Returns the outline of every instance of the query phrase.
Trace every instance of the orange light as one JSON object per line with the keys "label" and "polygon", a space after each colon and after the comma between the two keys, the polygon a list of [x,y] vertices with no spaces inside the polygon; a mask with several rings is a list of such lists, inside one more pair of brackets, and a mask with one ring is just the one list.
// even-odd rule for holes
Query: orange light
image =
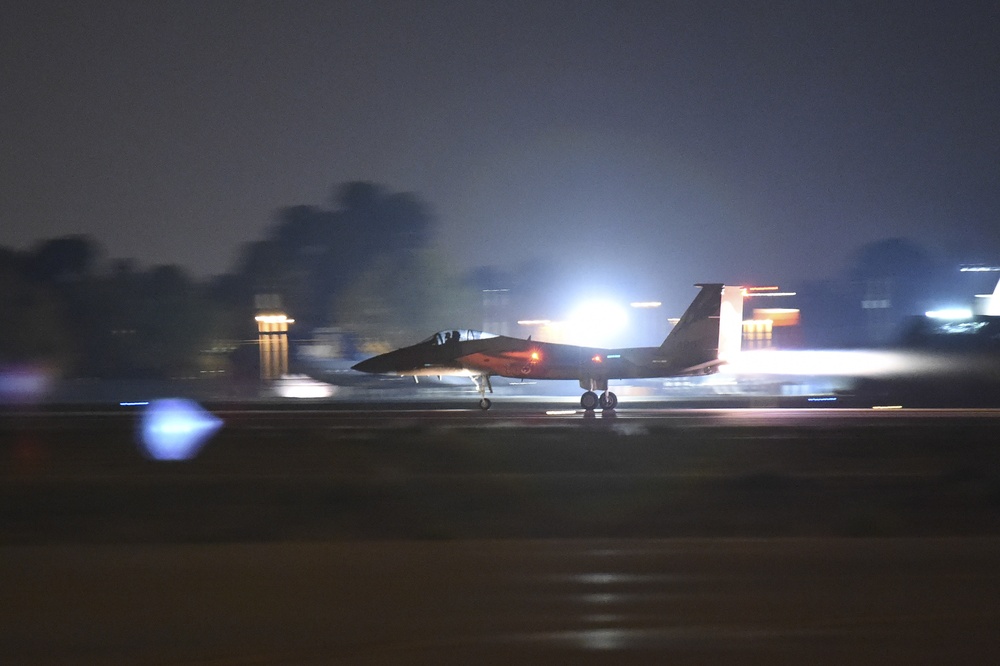
{"label": "orange light", "polygon": [[602,362],[602,358],[600,355],[596,355],[592,357],[592,361],[596,363],[600,363]]}
{"label": "orange light", "polygon": [[797,295],[796,292],[787,291],[787,292],[780,291],[778,286],[750,286],[748,287],[743,287],[741,292],[744,297],[768,297],[789,296],[793,296]]}
{"label": "orange light", "polygon": [[539,361],[540,359],[540,355],[537,351],[533,351],[530,356],[531,360],[534,361]]}
{"label": "orange light", "polygon": [[754,319],[761,320],[771,320],[774,327],[793,326],[800,324],[800,313],[799,309],[785,308],[755,308],[753,311]]}

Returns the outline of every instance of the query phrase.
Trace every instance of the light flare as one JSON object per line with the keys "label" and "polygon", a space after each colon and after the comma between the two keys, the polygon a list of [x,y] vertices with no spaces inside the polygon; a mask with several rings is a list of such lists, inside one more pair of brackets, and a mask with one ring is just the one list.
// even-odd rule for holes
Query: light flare
{"label": "light flare", "polygon": [[49,395],[53,388],[55,377],[51,371],[43,366],[23,365],[15,366],[0,366],[0,404],[15,404],[39,402]]}
{"label": "light flare", "polygon": [[197,456],[207,441],[222,426],[222,421],[193,401],[185,399],[163,399],[151,401],[144,411],[141,419],[140,446],[146,455],[155,460],[162,461],[188,460]]}
{"label": "light flare", "polygon": [[625,308],[615,302],[606,300],[584,302],[574,310],[566,323],[568,342],[572,344],[603,347],[612,346],[612,342],[628,328],[629,316]]}

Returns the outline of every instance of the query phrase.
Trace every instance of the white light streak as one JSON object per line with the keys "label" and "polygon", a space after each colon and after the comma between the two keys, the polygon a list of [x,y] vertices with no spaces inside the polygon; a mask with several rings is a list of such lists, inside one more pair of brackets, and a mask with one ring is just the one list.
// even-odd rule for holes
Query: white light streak
{"label": "white light streak", "polygon": [[281,314],[276,315],[259,315],[255,316],[255,321],[265,323],[286,323],[290,324],[295,322],[295,320],[287,317],[287,315]]}
{"label": "white light streak", "polygon": [[945,308],[947,309],[935,310],[925,312],[926,317],[935,319],[952,320],[959,320],[972,318],[973,314],[971,310],[967,308]]}
{"label": "white light streak", "polygon": [[872,377],[892,375],[896,376],[948,371],[953,368],[947,358],[915,352],[871,350],[762,350],[742,352],[720,368],[720,375],[762,375]]}
{"label": "white light streak", "polygon": [[330,384],[316,380],[305,375],[286,375],[275,381],[273,387],[274,394],[279,397],[297,399],[317,399],[328,398],[334,395],[336,387]]}

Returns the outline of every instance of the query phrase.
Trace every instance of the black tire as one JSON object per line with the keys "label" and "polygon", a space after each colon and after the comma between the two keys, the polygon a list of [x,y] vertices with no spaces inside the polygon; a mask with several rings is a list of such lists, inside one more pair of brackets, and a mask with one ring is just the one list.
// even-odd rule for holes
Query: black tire
{"label": "black tire", "polygon": [[587,391],[582,396],[580,402],[582,408],[587,411],[593,411],[598,406],[599,402],[597,394],[592,391]]}
{"label": "black tire", "polygon": [[484,397],[480,401],[479,405],[481,409],[485,411],[490,409],[492,403],[489,399]]}

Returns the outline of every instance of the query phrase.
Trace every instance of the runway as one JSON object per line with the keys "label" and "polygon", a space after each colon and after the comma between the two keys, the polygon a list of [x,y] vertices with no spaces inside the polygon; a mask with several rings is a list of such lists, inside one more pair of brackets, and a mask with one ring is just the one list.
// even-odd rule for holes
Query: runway
{"label": "runway", "polygon": [[[641,399],[614,410],[585,411],[571,398],[518,397],[504,402],[497,401],[489,411],[482,411],[470,400],[459,399],[422,401],[400,400],[379,402],[313,401],[259,402],[244,403],[206,402],[204,406],[232,426],[251,427],[277,423],[292,428],[318,424],[333,428],[364,426],[376,428],[409,423],[413,421],[466,424],[473,427],[531,426],[580,421],[620,420],[658,422],[670,425],[692,424],[713,426],[735,424],[753,426],[763,423],[790,425],[810,423],[876,423],[941,419],[994,420],[1000,418],[1000,408],[911,408],[890,404],[871,407],[842,407],[832,403],[806,403],[798,400],[795,407],[782,407],[777,399],[732,401],[722,400],[687,402]],[[125,422],[138,418],[148,403],[19,408],[0,411],[0,425],[37,429],[84,428],[108,422]]]}
{"label": "runway", "polygon": [[992,663],[1000,647],[994,610],[1000,583],[995,564],[1000,554],[1000,540],[994,539],[770,539],[413,541],[200,545],[33,547],[0,547],[5,603],[0,606],[0,662],[11,664],[231,665],[236,664],[732,664],[895,664]]}
{"label": "runway", "polygon": [[1000,450],[996,445],[997,410],[705,408],[641,401],[610,414],[585,415],[570,404],[528,400],[499,404],[485,413],[462,402],[205,405],[223,424],[195,458],[169,462],[152,461],[137,444],[141,407],[9,410],[0,417],[0,568],[5,603],[0,605],[0,662],[15,664],[228,664],[789,663],[985,663],[998,652],[993,606],[1000,590]]}
{"label": "runway", "polygon": [[781,536],[960,536],[1000,534],[1000,451],[996,445],[997,410],[675,409],[652,404],[589,417],[577,412],[549,416],[550,403],[510,405],[494,411],[402,403],[384,409],[374,405],[296,408],[261,405],[211,407],[224,425],[190,461],[153,461],[138,443],[141,411],[130,408],[99,411],[7,413],[0,421],[0,498],[4,503],[0,543],[228,541],[280,541],[289,539],[706,537]]}

